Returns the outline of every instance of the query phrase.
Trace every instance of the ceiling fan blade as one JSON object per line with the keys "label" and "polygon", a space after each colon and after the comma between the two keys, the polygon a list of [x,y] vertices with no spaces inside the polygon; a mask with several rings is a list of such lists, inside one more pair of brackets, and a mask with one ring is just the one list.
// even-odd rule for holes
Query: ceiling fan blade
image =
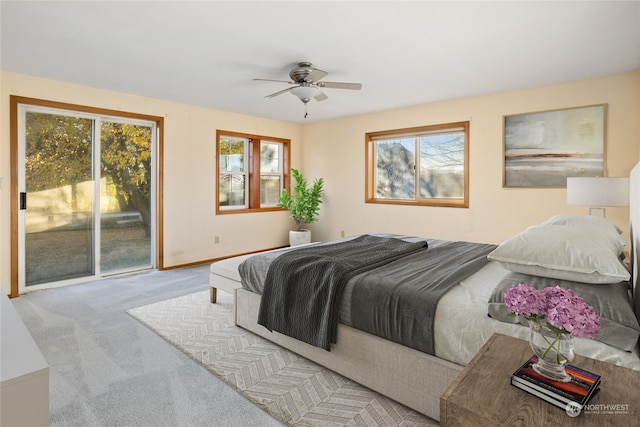
{"label": "ceiling fan blade", "polygon": [[313,98],[317,101],[323,101],[327,99],[328,99],[327,95],[322,92],[321,92]]}
{"label": "ceiling fan blade", "polygon": [[261,79],[255,78],[251,80],[258,81],[276,82],[282,83],[295,84],[297,84],[292,81],[279,80],[267,79]]}
{"label": "ceiling fan blade", "polygon": [[362,88],[362,84],[358,83],[331,82],[318,82],[315,84],[319,87],[324,88],[347,89],[354,90],[359,90]]}
{"label": "ceiling fan blade", "polygon": [[294,88],[292,87],[293,88],[288,88],[271,94],[264,97],[267,98],[272,98],[288,92],[292,90]]}
{"label": "ceiling fan blade", "polygon": [[304,80],[310,82],[316,82],[321,79],[325,77],[328,73],[322,70],[317,69],[313,69],[306,77]]}

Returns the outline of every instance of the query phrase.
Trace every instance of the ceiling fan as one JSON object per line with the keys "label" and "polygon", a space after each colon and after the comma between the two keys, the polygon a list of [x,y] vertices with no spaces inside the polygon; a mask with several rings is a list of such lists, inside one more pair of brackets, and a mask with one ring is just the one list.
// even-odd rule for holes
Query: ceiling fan
{"label": "ceiling fan", "polygon": [[265,98],[272,98],[280,95],[289,92],[299,98],[305,105],[313,99],[317,101],[323,101],[329,98],[319,89],[322,88],[360,90],[363,84],[357,83],[331,82],[319,81],[328,74],[327,72],[313,67],[311,62],[299,62],[297,67],[291,70],[289,74],[291,81],[283,80],[261,79],[252,79],[256,81],[265,81],[285,83],[295,86],[265,96]]}

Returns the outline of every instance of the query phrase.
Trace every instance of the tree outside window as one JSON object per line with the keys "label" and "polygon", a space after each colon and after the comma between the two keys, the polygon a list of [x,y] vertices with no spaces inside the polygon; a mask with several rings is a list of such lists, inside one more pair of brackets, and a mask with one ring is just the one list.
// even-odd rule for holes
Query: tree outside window
{"label": "tree outside window", "polygon": [[366,133],[367,173],[366,203],[388,203],[456,207],[468,207],[468,166],[469,122],[448,124],[370,133]]}

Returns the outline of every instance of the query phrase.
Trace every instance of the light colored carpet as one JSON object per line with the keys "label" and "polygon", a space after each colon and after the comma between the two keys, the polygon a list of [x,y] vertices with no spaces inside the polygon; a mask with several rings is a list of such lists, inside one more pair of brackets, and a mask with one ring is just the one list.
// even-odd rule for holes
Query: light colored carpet
{"label": "light colored carpet", "polygon": [[232,324],[232,296],[219,291],[216,305],[209,302],[209,291],[204,291],[128,310],[128,313],[189,356],[275,418],[288,425],[343,426],[438,426],[437,422],[264,339]]}

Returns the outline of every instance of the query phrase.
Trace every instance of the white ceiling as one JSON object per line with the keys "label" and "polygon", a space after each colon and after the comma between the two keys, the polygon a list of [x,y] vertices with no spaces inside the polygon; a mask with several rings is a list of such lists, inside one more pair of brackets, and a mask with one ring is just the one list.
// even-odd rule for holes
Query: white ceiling
{"label": "white ceiling", "polygon": [[[640,1],[590,1],[487,2],[439,1],[387,2],[287,1],[228,2],[214,1],[128,1],[42,1],[1,1],[0,6],[0,65],[2,70],[200,106],[297,123],[306,123],[444,100],[537,86],[640,69]],[[288,73],[300,61],[308,61],[330,74],[323,80],[362,83],[362,91],[324,89],[330,99],[309,104],[309,115],[305,120],[303,104],[290,93],[265,100],[266,95],[288,87],[286,83],[258,82],[252,78],[289,80]]]}

